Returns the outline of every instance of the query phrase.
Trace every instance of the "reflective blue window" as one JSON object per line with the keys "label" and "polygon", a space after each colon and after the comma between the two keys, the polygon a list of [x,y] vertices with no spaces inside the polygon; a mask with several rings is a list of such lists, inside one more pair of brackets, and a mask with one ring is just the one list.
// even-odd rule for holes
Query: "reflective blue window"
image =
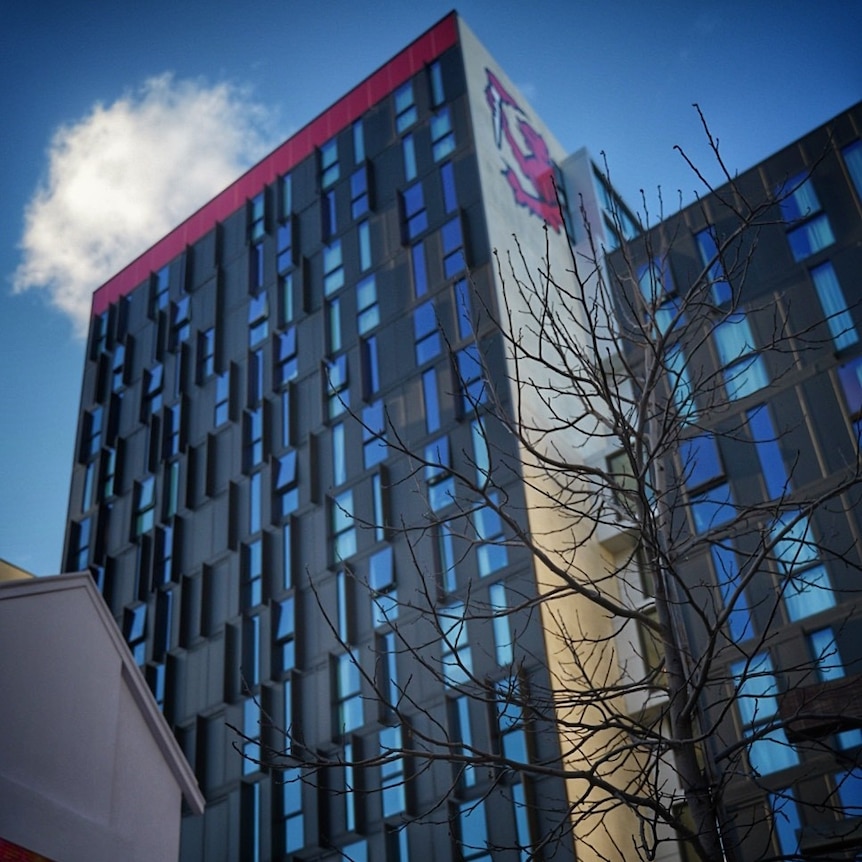
{"label": "reflective blue window", "polygon": [[769,499],[777,499],[787,492],[791,487],[770,413],[765,404],[746,412],[750,432],[755,445],[767,493]]}
{"label": "reflective blue window", "polygon": [[487,400],[487,391],[478,346],[474,343],[461,350],[456,354],[457,368],[461,390],[463,411],[467,413]]}
{"label": "reflective blue window", "polygon": [[442,436],[425,447],[425,477],[428,488],[429,505],[433,511],[444,508],[454,501],[455,489],[454,478],[449,471],[451,464],[450,457],[449,440],[447,436]]}
{"label": "reflective blue window", "polygon": [[363,408],[362,418],[363,428],[363,447],[364,465],[366,469],[370,468],[386,459],[387,455],[386,430],[386,424],[383,401],[378,400]]}
{"label": "reflective blue window", "polygon": [[414,294],[417,298],[427,294],[427,275],[424,243],[420,242],[411,247],[411,254]]}
{"label": "reflective blue window", "polygon": [[446,213],[454,212],[457,208],[457,198],[454,174],[454,169],[451,161],[443,164],[440,169],[440,175],[442,184],[444,204],[444,208]]}
{"label": "reflective blue window", "polygon": [[857,141],[841,150],[849,174],[854,185],[858,196],[862,199],[862,141]]}
{"label": "reflective blue window", "polygon": [[449,278],[463,271],[466,267],[466,263],[461,222],[460,218],[456,217],[444,225],[441,230],[443,254],[444,275]]}
{"label": "reflective blue window", "polygon": [[844,294],[831,262],[827,262],[811,270],[810,274],[828,326],[836,350],[841,350],[857,343],[859,339],[853,320],[847,306]]}
{"label": "reflective blue window", "polygon": [[417,365],[421,365],[439,355],[441,348],[441,340],[436,313],[432,300],[415,307],[413,314],[416,361]]}
{"label": "reflective blue window", "polygon": [[320,151],[320,168],[321,188],[325,189],[332,185],[339,177],[339,166],[337,144],[337,139],[333,138],[321,146]]}
{"label": "reflective blue window", "polygon": [[417,176],[417,169],[414,138],[412,134],[406,134],[402,140],[402,148],[404,167],[404,173],[405,181],[409,182],[415,180]]}
{"label": "reflective blue window", "polygon": [[455,140],[449,108],[444,106],[432,117],[430,125],[432,145],[432,154],[435,162],[443,160],[455,150]]}
{"label": "reflective blue window", "polygon": [[416,122],[418,118],[417,108],[415,104],[413,85],[412,81],[408,81],[396,90],[394,95],[396,119],[396,129],[399,134]]}
{"label": "reflective blue window", "polygon": [[402,192],[405,232],[407,239],[412,239],[428,228],[427,212],[425,207],[423,187],[420,181]]}
{"label": "reflective blue window", "polygon": [[344,274],[341,241],[335,240],[323,249],[324,295],[329,296],[344,286]]}
{"label": "reflective blue window", "polygon": [[713,565],[725,609],[729,608],[727,623],[732,641],[739,643],[751,637],[754,633],[745,592],[740,582],[736,555],[732,549],[715,544],[710,546]]}
{"label": "reflective blue window", "polygon": [[732,292],[719,256],[714,227],[711,226],[695,235],[702,263],[707,269],[707,274],[710,284],[710,290],[714,303],[718,305],[729,302],[732,296]]}
{"label": "reflective blue window", "polygon": [[426,432],[432,433],[438,430],[441,424],[440,408],[437,384],[437,377],[436,370],[432,367],[423,372],[422,377],[422,386],[425,410]]}
{"label": "reflective blue window", "polygon": [[765,387],[770,383],[763,356],[758,353],[748,320],[740,313],[733,313],[712,332],[722,368],[725,386],[729,400],[733,400],[745,397]]}
{"label": "reflective blue window", "polygon": [[724,483],[697,494],[691,495],[689,499],[694,526],[697,533],[702,533],[718,527],[732,520],[735,514],[735,508],[730,490],[729,485]]}
{"label": "reflective blue window", "polygon": [[834,236],[828,218],[825,214],[820,214],[788,232],[787,236],[795,262],[800,261],[829,246],[834,242]]}

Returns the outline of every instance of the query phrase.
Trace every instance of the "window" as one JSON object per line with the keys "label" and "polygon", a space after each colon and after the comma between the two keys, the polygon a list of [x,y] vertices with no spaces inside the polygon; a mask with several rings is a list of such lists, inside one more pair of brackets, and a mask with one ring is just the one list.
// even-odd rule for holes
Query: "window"
{"label": "window", "polygon": [[134,532],[135,537],[151,531],[154,525],[155,509],[155,481],[153,476],[148,476],[136,485]]}
{"label": "window", "polygon": [[164,476],[164,505],[163,510],[165,519],[170,519],[176,514],[179,504],[179,476],[180,464],[178,460],[174,460],[166,465]]}
{"label": "window", "polygon": [[284,386],[298,376],[298,369],[297,331],[294,325],[284,332],[278,334],[276,357],[276,379],[279,386]]}
{"label": "window", "polygon": [[364,127],[362,119],[357,119],[352,126],[352,133],[354,152],[354,161],[357,165],[365,161]]}
{"label": "window", "polygon": [[424,243],[420,242],[411,247],[411,259],[414,291],[414,295],[418,298],[426,294],[428,289],[426,264]]}
{"label": "window", "polygon": [[367,213],[370,209],[369,174],[369,168],[367,164],[363,164],[352,174],[350,182],[351,198],[351,212],[352,218],[356,219]]}
{"label": "window", "polygon": [[445,224],[441,230],[443,253],[443,263],[445,278],[451,278],[466,269],[466,263],[462,227],[460,217],[456,217]]}
{"label": "window", "polygon": [[714,331],[714,338],[721,366],[728,398],[732,400],[745,397],[767,386],[769,381],[763,356],[757,353],[757,347],[751,332],[750,325],[744,314],[735,313],[727,316],[724,322],[717,325]]}
{"label": "window", "polygon": [[790,225],[797,225],[788,230],[787,236],[794,259],[800,261],[833,243],[834,237],[827,215],[820,212],[821,207],[810,178],[803,174],[795,177],[787,183],[781,193],[780,206],[783,219]]}
{"label": "window", "polygon": [[510,627],[505,586],[501,583],[497,583],[490,586],[489,593],[491,607],[496,660],[498,665],[507,666],[513,662],[513,645]]}
{"label": "window", "polygon": [[845,164],[858,196],[862,199],[862,141],[856,141],[843,149],[842,154]]}
{"label": "window", "polygon": [[372,261],[371,247],[370,228],[369,222],[366,220],[359,223],[357,227],[357,233],[359,249],[360,271],[365,271],[371,267]]}
{"label": "window", "polygon": [[329,296],[344,286],[344,274],[341,241],[336,240],[323,248],[324,295]]}
{"label": "window", "polygon": [[689,494],[689,504],[696,534],[706,532],[731,521],[735,514],[735,509],[730,491],[729,484],[724,480],[724,471],[719,455],[717,443],[713,435],[707,434],[682,440],[680,454],[685,481]]}
{"label": "window", "polygon": [[406,182],[410,182],[416,179],[417,175],[417,170],[414,138],[412,134],[406,134],[402,140],[402,151],[404,167],[404,177]]}
{"label": "window", "polygon": [[673,295],[675,291],[670,271],[668,260],[664,259],[655,259],[640,268],[638,272],[638,281],[641,294],[650,312],[661,304],[666,297]]}
{"label": "window", "polygon": [[430,123],[432,147],[432,154],[435,162],[439,162],[451,154],[455,148],[455,140],[449,108],[444,106],[432,117]]}
{"label": "window", "polygon": [[820,214],[787,233],[787,237],[795,261],[800,261],[829,246],[834,242],[834,236],[828,218],[825,214]]}
{"label": "window", "polygon": [[713,301],[717,306],[730,301],[732,293],[719,253],[714,226],[710,226],[695,235],[696,240],[702,263],[705,268]]}
{"label": "window", "polygon": [[343,354],[325,363],[324,369],[327,385],[328,413],[330,419],[337,417],[350,405],[347,356]]}
{"label": "window", "polygon": [[440,584],[443,591],[447,593],[455,592],[457,585],[455,562],[454,542],[451,525],[446,522],[442,522],[437,526],[436,536],[439,562]]}
{"label": "window", "polygon": [[96,483],[95,478],[98,465],[98,461],[94,460],[88,463],[85,469],[85,474],[81,505],[81,510],[85,512],[90,509],[95,501],[95,489]]}
{"label": "window", "polygon": [[263,411],[261,407],[254,410],[245,411],[244,431],[245,435],[245,466],[247,470],[262,463],[263,459]]}
{"label": "window", "polygon": [[163,366],[158,364],[146,371],[144,377],[144,398],[142,408],[142,416],[144,420],[159,411],[162,405],[163,377]]}
{"label": "window", "polygon": [[349,651],[335,657],[335,666],[337,701],[336,706],[335,729],[334,735],[338,737],[351,732],[363,725],[363,703],[361,693],[361,676],[356,658]]}
{"label": "window", "polygon": [[279,206],[280,204],[279,213],[281,218],[285,220],[289,218],[292,212],[292,178],[289,173],[282,176],[279,185]]}
{"label": "window", "polygon": [[445,100],[442,69],[439,61],[436,61],[429,66],[429,79],[431,91],[431,103],[433,107],[439,107]]}
{"label": "window", "polygon": [[337,232],[337,208],[335,191],[331,189],[321,195],[321,216],[322,240],[329,241]]}
{"label": "window", "polygon": [[416,122],[418,118],[418,114],[414,96],[412,81],[407,81],[406,83],[397,88],[394,95],[396,122],[396,131],[400,134]]}
{"label": "window", "polygon": [[845,818],[857,818],[862,816],[862,768],[857,767],[847,771],[836,773],[834,777],[838,799]]}
{"label": "window", "polygon": [[172,305],[171,310],[171,335],[172,349],[176,350],[179,345],[189,339],[191,329],[190,325],[191,319],[190,297],[185,296]]}
{"label": "window", "polygon": [[150,315],[153,316],[159,311],[167,308],[169,299],[169,266],[165,266],[153,275]]}
{"label": "window", "polygon": [[276,510],[280,518],[285,518],[294,512],[299,507],[299,490],[297,470],[297,454],[295,450],[291,450],[278,459],[274,490],[277,504]]}
{"label": "window", "polygon": [[74,571],[82,571],[88,568],[90,560],[90,550],[92,538],[93,517],[84,519],[76,525],[75,532],[75,543],[70,562],[70,568]]}
{"label": "window", "polygon": [[421,365],[439,355],[441,348],[441,340],[436,312],[432,299],[414,308],[413,315],[416,364]]}
{"label": "window", "polygon": [[796,857],[799,849],[799,837],[801,829],[801,823],[797,804],[792,790],[787,789],[778,793],[769,794],[774,830],[781,854],[788,857]]}
{"label": "window", "polygon": [[724,605],[727,612],[727,626],[732,640],[738,644],[754,634],[749,608],[744,590],[740,582],[738,565],[735,552],[730,548],[716,544],[712,544],[710,550],[714,569]]}
{"label": "window", "polygon": [[336,297],[326,302],[327,342],[328,353],[335,353],[341,350],[342,346],[341,305],[340,298]]}
{"label": "window", "polygon": [[363,397],[367,400],[375,395],[380,390],[380,370],[377,335],[372,335],[360,340],[360,354],[362,375]]}
{"label": "window", "polygon": [[262,287],[264,282],[265,263],[264,258],[264,245],[262,241],[249,246],[249,289],[253,291]]}
{"label": "window", "polygon": [[163,584],[171,582],[173,574],[173,552],[174,530],[172,526],[166,525],[156,529],[156,545],[154,569],[154,579],[156,583]]}
{"label": "window", "polygon": [[411,240],[428,228],[427,212],[425,206],[423,188],[420,181],[402,192],[402,202],[405,240]]}
{"label": "window", "polygon": [[337,138],[332,138],[321,146],[320,151],[320,179],[321,189],[325,190],[331,186],[339,177],[339,165],[337,145]]}
{"label": "window", "polygon": [[343,422],[339,422],[332,425],[331,430],[332,457],[333,463],[333,485],[337,486],[343,484],[347,479],[346,451],[345,442],[345,430]]}
{"label": "window", "polygon": [[786,471],[777,436],[769,409],[765,404],[746,412],[750,431],[757,453],[765,486],[767,491],[768,499],[776,499],[781,497],[792,488]]}
{"label": "window", "polygon": [[449,443],[448,437],[444,435],[425,447],[425,477],[428,488],[429,505],[433,511],[437,511],[447,506],[455,500],[455,481],[449,470],[451,466]]}
{"label": "window", "polygon": [[856,419],[862,412],[862,356],[838,368],[838,376],[848,410],[852,419]]}
{"label": "window", "polygon": [[247,775],[259,771],[260,765],[256,762],[261,759],[261,748],[260,744],[261,730],[261,708],[254,698],[249,698],[243,702],[243,734],[245,738],[242,744],[243,754],[243,773]]}
{"label": "window", "polygon": [[290,596],[275,604],[275,628],[274,637],[279,668],[283,672],[292,670],[296,667],[295,616],[295,596]]}
{"label": "window", "polygon": [[249,240],[252,242],[259,242],[263,237],[265,233],[265,194],[262,192],[249,201],[248,213],[249,225]]}
{"label": "window", "polygon": [[405,772],[404,757],[397,753],[403,748],[402,737],[402,728],[398,725],[384,728],[378,733],[380,753],[383,758],[381,765],[382,812],[384,817],[390,817],[406,811]]}
{"label": "window", "polygon": [[422,384],[425,412],[426,431],[431,434],[440,429],[441,422],[440,409],[437,382],[437,376],[436,369],[432,367],[422,373]]}
{"label": "window", "polygon": [[752,738],[748,747],[748,758],[750,767],[755,774],[763,776],[794,766],[800,761],[795,749],[788,742],[784,729],[780,726],[769,727],[778,711],[778,689],[771,660],[767,653],[758,653],[750,659],[734,663],[731,667],[731,673],[736,682],[736,703],[744,735]]}
{"label": "window", "polygon": [[516,677],[502,680],[496,684],[496,707],[500,754],[507,760],[517,763],[525,763],[529,762],[526,728],[523,710],[524,697],[520,681]]}
{"label": "window", "polygon": [[408,834],[406,826],[393,826],[387,825],[384,827],[385,837],[385,858],[386,862],[410,862],[409,849]]}
{"label": "window", "polygon": [[281,302],[280,317],[281,325],[286,325],[293,321],[295,316],[295,297],[293,273],[287,273],[280,276],[279,283],[280,298]]}
{"label": "window", "polygon": [[491,862],[492,858],[489,848],[484,801],[471,800],[461,803],[457,810],[457,833],[460,857],[465,862]]}
{"label": "window", "polygon": [[248,384],[247,393],[249,406],[254,406],[260,403],[263,396],[264,385],[263,364],[263,349],[260,348],[249,352],[248,371]]}
{"label": "window", "polygon": [[455,282],[453,290],[454,294],[454,301],[458,327],[458,334],[460,338],[465,339],[470,338],[474,335],[470,293],[470,288],[465,278]]}
{"label": "window", "polygon": [[140,603],[124,609],[124,635],[132,653],[135,661],[139,666],[144,664],[146,653],[146,622],[147,608],[146,604]]}
{"label": "window", "polygon": [[379,471],[371,476],[372,488],[372,496],[374,535],[375,541],[382,541],[386,539],[388,516],[388,496],[384,496],[388,491],[388,485],[384,486],[383,471]]}
{"label": "window", "polygon": [[441,669],[445,684],[449,687],[456,687],[469,681],[472,675],[472,659],[467,637],[465,614],[466,610],[463,603],[459,602],[442,608],[437,611],[438,626],[442,639]]}
{"label": "window", "polygon": [[197,353],[197,382],[201,384],[215,373],[215,329],[211,327],[198,334]]}
{"label": "window", "polygon": [[386,422],[383,401],[379,400],[365,407],[362,414],[363,432],[363,444],[364,466],[368,469],[385,460],[388,455],[386,437]]}
{"label": "window", "polygon": [[305,845],[304,832],[304,821],[302,801],[302,776],[299,767],[284,769],[281,787],[281,812],[283,845],[285,854],[291,854],[301,849]]}
{"label": "window", "polygon": [[356,530],[354,520],[354,513],[353,490],[347,490],[335,496],[331,502],[331,521],[332,555],[333,561],[338,562],[347,559],[356,553],[357,547]]}
{"label": "window", "polygon": [[375,278],[373,274],[357,282],[356,286],[357,308],[357,330],[361,336],[366,334],[379,325],[380,315]]}
{"label": "window", "polygon": [[86,415],[81,450],[81,460],[86,460],[92,457],[98,453],[101,446],[101,441],[103,426],[103,408],[99,405]]}
{"label": "window", "polygon": [[[465,695],[447,700],[448,714],[449,738],[454,743],[460,743],[461,747],[460,754],[465,757],[470,755],[473,743],[470,719],[470,697]],[[476,782],[476,776],[474,768],[471,764],[463,764],[453,763],[453,767],[456,773],[456,779],[461,788],[474,786]]]}
{"label": "window", "polygon": [[831,262],[826,262],[810,271],[811,278],[825,317],[836,350],[841,350],[851,346],[859,341],[859,337],[846,303],[845,297]]}
{"label": "window", "polygon": [[834,606],[835,598],[825,566],[820,562],[818,548],[813,539],[808,519],[797,512],[786,512],[779,516],[772,529],[773,553],[779,570],[785,577],[782,594],[789,618],[794,622]]}
{"label": "window", "polygon": [[497,492],[491,492],[489,496],[489,504],[481,506],[474,510],[473,515],[474,528],[478,541],[476,552],[479,574],[484,577],[508,565],[507,549],[504,544],[503,525],[496,507],[499,503]]}
{"label": "window", "polygon": [[442,186],[444,205],[444,209],[446,213],[453,213],[457,208],[457,198],[454,174],[454,169],[451,161],[443,164],[440,169],[440,174]]}
{"label": "window", "polygon": [[478,345],[474,343],[457,352],[456,356],[457,370],[461,393],[461,407],[464,414],[468,414],[478,406],[487,400],[487,392]]}
{"label": "window", "polygon": [[230,409],[230,371],[226,372],[216,377],[214,419],[214,425],[217,427],[224,424],[229,421]]}
{"label": "window", "polygon": [[111,383],[111,392],[118,392],[125,385],[125,367],[126,349],[124,344],[117,344],[114,349],[114,353],[112,358]]}
{"label": "window", "polygon": [[153,634],[153,660],[162,661],[166,652],[170,649],[172,640],[173,606],[174,590],[169,589],[156,592],[156,613],[155,630]]}
{"label": "window", "polygon": [[283,274],[289,270],[295,263],[295,257],[294,250],[295,246],[294,235],[294,220],[289,217],[279,225],[277,233],[276,258],[277,268],[278,274]]}
{"label": "window", "polygon": [[263,600],[263,544],[261,539],[256,540],[243,547],[242,567],[241,602],[243,608],[252,608],[261,604]]}
{"label": "window", "polygon": [[397,650],[396,635],[394,631],[387,631],[377,636],[378,665],[377,670],[377,688],[382,693],[381,714],[381,722],[391,719],[399,702],[400,694],[398,686],[397,665]]}
{"label": "window", "polygon": [[674,402],[681,421],[691,421],[695,418],[696,412],[694,397],[694,391],[683,351],[679,345],[674,345],[668,349],[665,355],[665,361],[668,380]]}
{"label": "window", "polygon": [[117,450],[113,448],[104,450],[102,458],[101,465],[102,499],[108,499],[114,496],[117,479]]}
{"label": "window", "polygon": [[834,635],[834,631],[830,628],[823,628],[810,633],[807,637],[809,648],[819,680],[824,682],[844,678],[845,671]]}
{"label": "window", "polygon": [[368,585],[371,592],[373,625],[377,627],[385,624],[395,619],[398,615],[397,592],[395,577],[394,558],[391,546],[386,546],[371,556],[369,561]]}
{"label": "window", "polygon": [[268,333],[268,303],[266,291],[261,291],[258,295],[251,298],[249,302],[249,311],[248,315],[249,331],[249,347],[253,348],[260,344],[266,337]]}
{"label": "window", "polygon": [[471,434],[473,446],[473,458],[477,476],[476,481],[478,488],[484,488],[490,479],[490,452],[484,424],[481,419],[474,419],[471,423]]}
{"label": "window", "polygon": [[243,649],[242,672],[245,685],[251,688],[257,687],[261,680],[261,651],[260,647],[261,629],[261,619],[259,615],[247,616],[243,621]]}

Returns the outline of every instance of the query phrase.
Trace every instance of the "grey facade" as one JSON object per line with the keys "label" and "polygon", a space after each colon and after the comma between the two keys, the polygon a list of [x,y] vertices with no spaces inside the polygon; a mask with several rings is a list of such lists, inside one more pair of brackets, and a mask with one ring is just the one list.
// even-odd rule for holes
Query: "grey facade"
{"label": "grey facade", "polygon": [[[499,544],[507,538],[493,512],[476,508],[448,470],[475,475],[489,456],[516,464],[513,442],[485,409],[492,383],[505,403],[507,375],[502,345],[483,310],[496,308],[488,221],[501,218],[484,200],[458,19],[452,14],[236,183],[233,205],[223,195],[97,293],[83,383],[78,448],[72,480],[64,567],[91,570],[206,795],[206,813],[183,819],[182,860],[488,858],[484,842],[513,849],[561,832],[545,851],[556,859],[572,858],[563,782],[464,771],[442,762],[420,772],[404,759],[364,769],[335,767],[302,774],[290,758],[370,758],[413,731],[486,748],[516,743],[525,757],[553,761],[559,757],[557,739],[539,727],[501,726],[493,695],[486,704],[457,694],[466,673],[504,688],[515,679],[539,692],[548,688],[543,633],[529,609],[511,614],[505,635],[486,611],[536,595],[529,553]],[[517,468],[503,484],[512,509],[527,520]],[[271,757],[274,748],[287,772],[255,764]],[[402,648],[401,630],[423,646],[414,654]],[[486,610],[461,621],[467,601]],[[519,858],[512,849],[495,852],[495,859]],[[212,227],[194,226],[211,215]]]}
{"label": "grey facade", "polygon": [[[855,106],[649,231],[635,253],[636,272],[644,274],[650,257],[655,263],[655,277],[637,276],[661,334],[676,326],[683,334],[667,341],[681,358],[671,379],[684,433],[668,471],[678,477],[682,498],[674,528],[679,547],[693,536],[689,557],[681,563],[690,592],[682,616],[695,661],[708,647],[709,621],[727,611],[717,668],[702,696],[702,727],[711,729],[708,750],[712,781],[724,788],[723,828],[731,858],[857,858],[862,846],[862,712],[859,701],[862,665],[862,615],[859,601],[860,529],[858,473],[862,366],[862,290],[862,105]],[[747,232],[716,255],[717,248],[736,230],[747,203],[770,201]],[[630,317],[637,288],[629,279],[620,317]],[[851,487],[832,494],[841,482]],[[622,272],[621,256],[611,258]]]}

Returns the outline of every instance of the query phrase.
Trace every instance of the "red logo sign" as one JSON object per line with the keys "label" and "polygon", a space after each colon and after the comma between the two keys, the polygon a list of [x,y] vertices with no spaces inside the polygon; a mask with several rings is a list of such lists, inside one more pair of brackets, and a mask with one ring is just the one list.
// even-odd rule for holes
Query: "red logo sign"
{"label": "red logo sign", "polygon": [[[484,92],[491,111],[496,146],[503,156],[504,168],[502,172],[512,190],[516,203],[525,207],[559,233],[563,224],[554,186],[554,165],[550,158],[548,148],[543,138],[526,119],[526,114],[492,71],[486,68],[488,82]],[[511,157],[517,167],[516,171],[507,157]]]}

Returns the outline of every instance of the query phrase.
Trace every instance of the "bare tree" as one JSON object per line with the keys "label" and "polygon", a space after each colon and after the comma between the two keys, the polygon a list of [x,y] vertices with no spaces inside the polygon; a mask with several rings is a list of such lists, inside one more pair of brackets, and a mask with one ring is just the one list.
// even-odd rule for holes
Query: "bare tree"
{"label": "bare tree", "polygon": [[[804,850],[788,849],[798,807],[808,804],[820,820],[836,819],[838,797],[793,794],[782,781],[793,768],[796,785],[823,770],[824,757],[849,774],[857,763],[836,753],[831,736],[860,726],[836,643],[856,613],[846,585],[860,564],[845,518],[859,500],[860,462],[850,432],[835,434],[846,450],[845,466],[825,474],[804,464],[805,416],[771,421],[768,403],[827,355],[842,321],[776,301],[776,291],[752,288],[763,267],[760,240],[787,227],[779,209],[808,178],[769,191],[753,176],[732,177],[712,136],[708,137],[724,183],[703,200],[680,216],[660,221],[606,257],[582,206],[582,239],[569,238],[570,258],[560,267],[546,229],[546,254],[538,263],[518,244],[497,258],[497,288],[476,282],[463,312],[480,343],[503,349],[508,377],[468,375],[450,346],[475,445],[452,454],[436,445],[417,452],[390,416],[385,443],[411,466],[391,479],[428,497],[426,520],[393,520],[386,528],[406,537],[419,578],[410,593],[367,577],[356,579],[372,595],[391,638],[372,664],[357,656],[352,664],[391,730],[372,751],[310,751],[287,726],[261,758],[270,766],[291,769],[291,780],[317,780],[322,770],[349,769],[341,792],[409,793],[415,774],[444,767],[449,778],[434,805],[413,806],[412,818],[436,824],[454,819],[447,800],[502,795],[514,804],[513,847],[525,858],[548,858],[575,835],[578,859],[693,858],[701,860],[803,858]],[[455,590],[446,583],[449,571],[466,554],[479,555],[491,572],[519,553],[530,555],[529,573],[494,592],[480,576]],[[428,706],[422,677],[450,691],[449,708],[465,699],[495,717],[489,738],[468,738],[437,704]],[[567,791],[555,810],[534,811],[532,785],[551,779],[563,781]],[[817,649],[807,654],[797,648],[805,622],[819,612]],[[320,612],[345,650],[352,648],[330,607],[320,600]],[[496,652],[497,676],[474,670],[479,649]],[[410,676],[395,678],[386,664],[390,655],[409,655]],[[741,476],[734,458],[753,467],[745,496],[727,475]],[[691,236],[692,225],[701,230],[699,258]],[[381,768],[381,781],[361,780]],[[481,790],[457,797],[466,784]]]}

